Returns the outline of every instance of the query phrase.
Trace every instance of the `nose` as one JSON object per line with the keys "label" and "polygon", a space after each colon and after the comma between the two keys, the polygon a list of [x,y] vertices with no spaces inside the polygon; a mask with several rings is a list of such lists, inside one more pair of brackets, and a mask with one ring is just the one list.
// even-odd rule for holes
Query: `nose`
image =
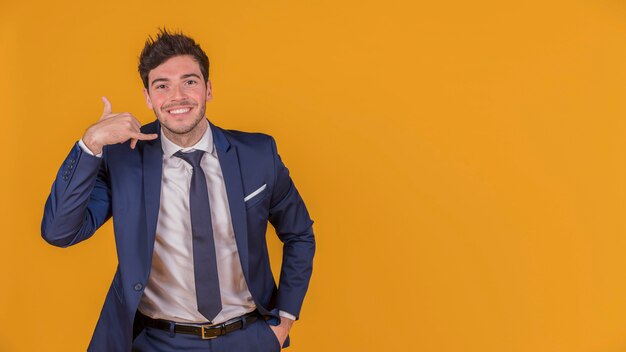
{"label": "nose", "polygon": [[185,98],[185,96],[181,85],[174,85],[172,90],[172,94],[171,98],[175,100],[181,100]]}

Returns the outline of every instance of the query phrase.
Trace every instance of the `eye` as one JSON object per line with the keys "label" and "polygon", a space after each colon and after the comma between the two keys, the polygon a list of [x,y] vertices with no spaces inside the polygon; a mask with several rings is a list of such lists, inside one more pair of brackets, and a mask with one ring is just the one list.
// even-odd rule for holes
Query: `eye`
{"label": "eye", "polygon": [[162,84],[158,85],[157,84],[156,89],[165,89],[166,87],[166,85]]}
{"label": "eye", "polygon": [[197,84],[196,80],[188,80],[184,83],[189,86],[189,85],[193,85]]}

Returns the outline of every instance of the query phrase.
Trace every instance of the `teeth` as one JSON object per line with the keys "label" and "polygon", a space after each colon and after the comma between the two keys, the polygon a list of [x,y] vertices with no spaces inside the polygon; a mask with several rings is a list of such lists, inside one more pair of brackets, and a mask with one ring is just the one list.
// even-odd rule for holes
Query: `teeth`
{"label": "teeth", "polygon": [[172,110],[171,109],[170,114],[180,114],[185,113],[191,110],[188,108],[182,108],[180,109]]}

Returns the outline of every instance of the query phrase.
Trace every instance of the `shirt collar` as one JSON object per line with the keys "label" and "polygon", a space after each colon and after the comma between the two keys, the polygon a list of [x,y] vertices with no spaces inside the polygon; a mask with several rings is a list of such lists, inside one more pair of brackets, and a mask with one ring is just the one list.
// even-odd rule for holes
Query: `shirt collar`
{"label": "shirt collar", "polygon": [[194,150],[201,150],[213,155],[214,147],[213,138],[210,125],[206,119],[202,122],[207,124],[207,128],[199,141],[194,145],[190,147],[184,148],[176,144],[167,138],[163,132],[161,126],[161,144],[163,152],[165,158],[170,158],[174,154],[179,151],[188,152]]}

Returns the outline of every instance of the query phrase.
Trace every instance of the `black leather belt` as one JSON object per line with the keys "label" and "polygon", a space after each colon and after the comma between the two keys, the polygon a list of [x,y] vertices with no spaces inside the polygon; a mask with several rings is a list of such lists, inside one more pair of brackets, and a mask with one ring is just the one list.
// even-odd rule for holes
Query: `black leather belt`
{"label": "black leather belt", "polygon": [[144,326],[177,333],[197,335],[204,339],[212,339],[242,328],[257,321],[260,317],[259,313],[255,311],[219,324],[188,324],[159,319],[155,319],[145,316],[141,312],[137,312],[138,317],[142,325]]}

